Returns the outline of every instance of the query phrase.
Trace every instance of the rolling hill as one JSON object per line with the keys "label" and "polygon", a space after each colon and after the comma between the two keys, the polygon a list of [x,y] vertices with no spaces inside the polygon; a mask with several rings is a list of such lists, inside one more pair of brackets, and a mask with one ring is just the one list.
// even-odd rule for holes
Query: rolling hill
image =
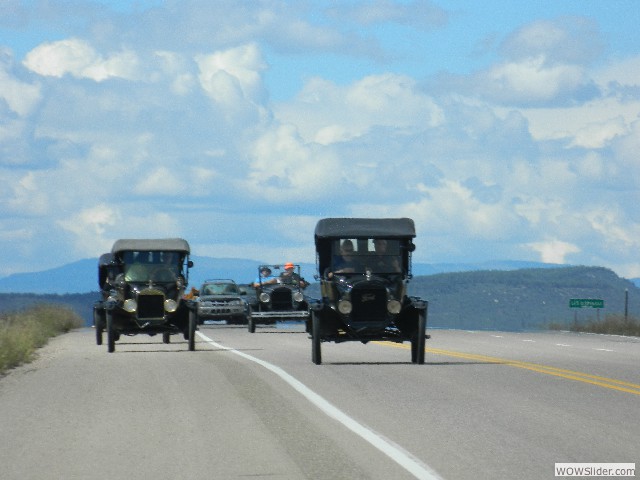
{"label": "rolling hill", "polygon": [[[410,284],[410,293],[429,300],[429,327],[441,328],[472,329],[515,331],[533,330],[547,327],[551,323],[569,326],[574,321],[581,322],[610,314],[625,314],[625,297],[628,291],[628,314],[640,318],[640,290],[633,282],[619,277],[611,270],[600,267],[564,267],[553,269],[524,269],[512,271],[484,271],[449,273],[416,277]],[[604,301],[604,309],[585,308],[569,308],[569,299],[600,299]]]}

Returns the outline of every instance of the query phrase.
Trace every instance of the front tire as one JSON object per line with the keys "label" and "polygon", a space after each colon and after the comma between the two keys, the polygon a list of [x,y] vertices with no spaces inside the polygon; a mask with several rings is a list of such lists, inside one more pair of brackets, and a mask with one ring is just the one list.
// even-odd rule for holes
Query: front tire
{"label": "front tire", "polygon": [[107,336],[108,352],[112,354],[115,350],[115,345],[116,333],[114,329],[113,314],[111,311],[106,311],[106,328]]}
{"label": "front tire", "polygon": [[188,337],[188,345],[189,351],[195,351],[195,335],[197,324],[197,315],[195,311],[190,311],[189,314]]}
{"label": "front tire", "polygon": [[321,352],[320,325],[320,317],[313,310],[311,313],[312,333],[311,331],[312,341],[312,362],[317,365],[319,365],[322,363]]}
{"label": "front tire", "polygon": [[103,345],[103,335],[104,327],[103,323],[102,316],[99,311],[94,309],[94,326],[96,333],[96,341],[97,345]]}
{"label": "front tire", "polygon": [[418,313],[418,326],[415,339],[411,341],[411,357],[412,363],[420,364],[424,364],[425,358],[425,349],[426,327],[426,320],[427,314],[425,310]]}

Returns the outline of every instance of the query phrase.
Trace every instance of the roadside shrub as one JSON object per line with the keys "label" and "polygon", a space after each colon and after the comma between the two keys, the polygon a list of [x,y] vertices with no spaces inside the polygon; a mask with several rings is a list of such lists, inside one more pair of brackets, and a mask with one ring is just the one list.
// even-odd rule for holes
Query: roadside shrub
{"label": "roadside shrub", "polygon": [[82,326],[84,322],[77,314],[67,307],[56,305],[38,305],[23,311],[0,315],[0,374],[6,370],[27,362],[31,361],[36,350],[46,344],[49,338]]}
{"label": "roadside shrub", "polygon": [[569,325],[563,325],[559,323],[555,323],[549,324],[548,328],[552,330],[560,330],[567,329],[576,332],[580,332],[632,336],[640,336],[640,320],[629,316],[625,319],[624,315],[618,314],[606,315],[603,320],[597,320],[591,319],[584,322],[573,322]]}
{"label": "roadside shrub", "polygon": [[607,315],[602,321],[590,320],[583,324],[578,324],[572,327],[572,331],[622,335],[629,336],[640,336],[640,320],[630,317],[625,319],[624,315]]}

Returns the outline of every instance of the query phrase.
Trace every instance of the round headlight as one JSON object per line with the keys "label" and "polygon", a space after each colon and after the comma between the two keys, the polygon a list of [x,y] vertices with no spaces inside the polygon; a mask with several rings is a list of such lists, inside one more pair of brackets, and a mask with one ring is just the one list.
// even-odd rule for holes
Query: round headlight
{"label": "round headlight", "polygon": [[342,314],[347,315],[351,313],[352,309],[352,303],[348,300],[340,300],[337,305],[338,309],[338,311]]}
{"label": "round headlight", "polygon": [[390,314],[394,314],[395,315],[401,312],[401,303],[397,300],[391,300],[387,302],[387,309]]}
{"label": "round headlight", "polygon": [[296,292],[294,292],[292,297],[294,301],[299,302],[303,301],[304,297],[302,293],[298,291]]}
{"label": "round headlight", "polygon": [[262,292],[259,297],[260,301],[264,303],[268,303],[270,301],[270,297],[268,293],[264,292]]}
{"label": "round headlight", "polygon": [[164,307],[166,312],[171,313],[175,312],[177,309],[178,305],[176,301],[172,299],[166,299],[164,303]]}
{"label": "round headlight", "polygon": [[136,311],[137,307],[137,302],[133,299],[128,299],[124,301],[123,305],[123,309],[128,312],[130,313],[134,313]]}

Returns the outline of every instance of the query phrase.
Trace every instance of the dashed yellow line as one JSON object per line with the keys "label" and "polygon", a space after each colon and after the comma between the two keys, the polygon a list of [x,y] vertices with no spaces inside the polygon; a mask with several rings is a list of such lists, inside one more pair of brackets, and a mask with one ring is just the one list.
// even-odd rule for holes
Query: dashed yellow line
{"label": "dashed yellow line", "polygon": [[[640,385],[633,383],[609,378],[545,365],[482,355],[459,352],[433,348],[426,348],[424,352],[433,354],[497,364],[505,365],[563,378],[577,381],[619,391],[640,395]],[[374,342],[379,344],[398,348],[409,349],[409,345],[401,344],[390,342]]]}

